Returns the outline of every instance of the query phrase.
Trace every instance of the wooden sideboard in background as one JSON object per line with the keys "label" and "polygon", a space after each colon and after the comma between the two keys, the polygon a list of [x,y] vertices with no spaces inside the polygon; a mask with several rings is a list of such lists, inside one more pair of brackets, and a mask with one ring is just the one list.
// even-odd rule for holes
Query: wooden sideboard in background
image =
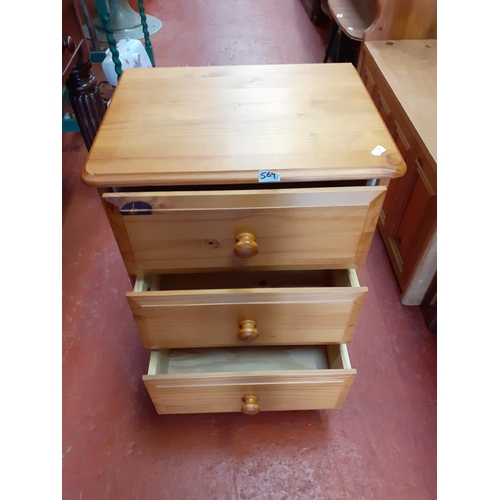
{"label": "wooden sideboard in background", "polygon": [[[402,292],[401,300],[404,305],[420,305],[430,331],[437,331],[437,152],[436,139],[437,135],[436,116],[437,0],[377,0],[377,11],[374,20],[363,33],[360,49],[356,65],[361,77],[407,164],[409,173],[402,179],[383,183],[389,187],[379,222],[379,228]],[[312,0],[308,14],[314,23],[316,17],[312,15],[320,10],[321,0]],[[365,5],[365,0],[350,0],[353,10],[360,11]]]}
{"label": "wooden sideboard in background", "polygon": [[437,134],[436,100],[437,76],[437,40],[396,40],[367,42],[363,44],[363,61],[360,68],[361,77],[407,165],[407,175],[403,178],[388,182],[388,191],[381,213],[379,228],[400,286],[402,290],[402,303],[406,305],[427,305],[436,300],[436,293],[429,289],[435,284],[437,253]]}

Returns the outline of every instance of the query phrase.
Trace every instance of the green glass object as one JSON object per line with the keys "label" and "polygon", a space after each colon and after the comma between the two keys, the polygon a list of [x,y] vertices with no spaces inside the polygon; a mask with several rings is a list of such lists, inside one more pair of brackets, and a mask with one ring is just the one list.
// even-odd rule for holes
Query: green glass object
{"label": "green glass object", "polygon": [[152,45],[150,39],[148,28],[146,15],[144,9],[143,0],[138,0],[138,4],[139,12],[143,29],[145,44],[145,49],[150,59],[152,66],[155,67],[155,63]]}
{"label": "green glass object", "polygon": [[113,32],[110,23],[110,17],[106,0],[95,0],[97,11],[100,18],[103,23],[106,33],[106,38],[108,42],[110,50],[112,54],[112,58],[115,68],[116,73],[118,78],[119,79],[123,71],[121,62],[119,58],[119,53],[117,47],[117,43],[113,35]]}

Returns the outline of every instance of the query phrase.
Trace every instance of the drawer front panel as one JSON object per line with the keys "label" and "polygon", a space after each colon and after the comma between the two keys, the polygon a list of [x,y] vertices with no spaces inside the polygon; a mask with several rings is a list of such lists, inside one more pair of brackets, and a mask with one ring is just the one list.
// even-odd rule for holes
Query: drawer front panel
{"label": "drawer front panel", "polygon": [[[346,288],[329,289],[295,289],[255,290],[249,289],[182,292],[127,292],[127,298],[137,323],[142,341],[147,348],[209,347],[218,346],[304,344],[346,343],[350,341],[367,292],[366,288]],[[252,332],[256,332],[257,338],[247,337]]]}
{"label": "drawer front panel", "polygon": [[357,187],[239,191],[166,193],[108,193],[103,195],[105,208],[129,273],[199,270],[207,269],[216,270],[240,268],[265,269],[325,269],[362,268],[378,218],[386,187],[371,187]]}
{"label": "drawer front panel", "polygon": [[346,397],[354,376],[349,377],[339,377],[335,380],[318,382],[293,382],[259,383],[256,379],[254,383],[213,385],[171,386],[161,381],[145,378],[145,384],[156,409],[159,414],[208,413],[235,412],[241,412],[244,397],[250,395],[257,395],[260,411],[304,410],[331,409],[340,409]]}
{"label": "drawer front panel", "polygon": [[258,405],[258,411],[307,410],[341,408],[356,374],[356,370],[351,369],[346,346],[342,345],[324,349],[320,347],[294,348],[253,348],[157,351],[152,352],[148,375],[142,377],[158,414],[191,413],[245,412],[243,406],[249,397]]}

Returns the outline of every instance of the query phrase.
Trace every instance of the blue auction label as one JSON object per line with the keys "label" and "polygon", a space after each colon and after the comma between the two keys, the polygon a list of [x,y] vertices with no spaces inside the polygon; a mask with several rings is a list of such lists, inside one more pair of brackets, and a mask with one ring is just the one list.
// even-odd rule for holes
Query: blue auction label
{"label": "blue auction label", "polygon": [[280,182],[280,174],[271,171],[265,170],[259,170],[258,179],[259,182]]}

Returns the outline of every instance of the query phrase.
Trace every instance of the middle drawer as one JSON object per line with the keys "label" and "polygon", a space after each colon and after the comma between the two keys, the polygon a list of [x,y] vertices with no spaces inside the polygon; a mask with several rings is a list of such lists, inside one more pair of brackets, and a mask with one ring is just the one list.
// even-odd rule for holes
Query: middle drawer
{"label": "middle drawer", "polygon": [[127,292],[127,298],[137,324],[144,346],[149,349],[254,345],[293,345],[345,343],[350,341],[368,289],[360,287],[355,270],[315,270],[311,271],[243,271],[181,275],[138,275],[133,292]]}

